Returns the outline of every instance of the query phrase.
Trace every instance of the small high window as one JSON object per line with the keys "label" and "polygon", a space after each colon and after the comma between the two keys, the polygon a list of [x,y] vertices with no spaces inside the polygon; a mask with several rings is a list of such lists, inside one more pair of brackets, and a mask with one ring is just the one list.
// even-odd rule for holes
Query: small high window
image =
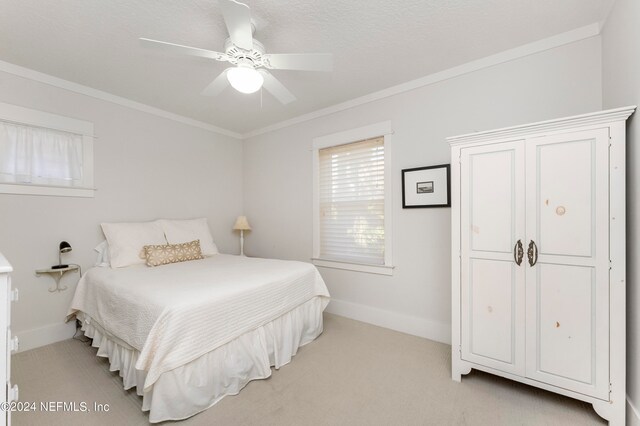
{"label": "small high window", "polygon": [[7,104],[0,103],[0,193],[93,197],[93,125],[87,122]]}

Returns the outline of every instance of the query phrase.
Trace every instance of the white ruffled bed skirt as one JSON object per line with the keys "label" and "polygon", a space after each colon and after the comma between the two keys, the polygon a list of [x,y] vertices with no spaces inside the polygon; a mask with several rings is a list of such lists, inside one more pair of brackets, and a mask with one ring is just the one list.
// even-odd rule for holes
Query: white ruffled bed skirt
{"label": "white ruffled bed skirt", "polygon": [[182,366],[163,374],[148,391],[143,391],[146,372],[134,368],[140,352],[115,337],[110,335],[86,314],[79,312],[76,317],[82,321],[82,329],[86,336],[93,339],[92,345],[98,348],[97,356],[108,357],[111,371],[119,371],[125,389],[136,387],[137,394],[143,397],[142,410],[149,411],[149,422],[154,423],[169,420],[180,420],[194,415],[210,407],[228,395],[235,395],[251,380],[268,378],[271,374],[271,365],[277,369],[291,361],[298,348],[314,340],[323,330],[323,312],[329,301],[323,297],[315,297],[284,315]]}

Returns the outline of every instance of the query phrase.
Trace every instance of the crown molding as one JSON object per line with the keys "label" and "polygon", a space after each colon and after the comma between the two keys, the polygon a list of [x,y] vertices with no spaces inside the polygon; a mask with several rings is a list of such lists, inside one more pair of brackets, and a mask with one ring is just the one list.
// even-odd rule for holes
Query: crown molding
{"label": "crown molding", "polygon": [[227,136],[237,139],[242,139],[242,134],[190,118],[173,113],[106,92],[56,77],[4,61],[0,61],[0,71],[4,72],[59,88],[105,101],[129,108],[147,113],[174,121]]}
{"label": "crown molding", "polygon": [[556,119],[523,125],[509,127],[493,130],[473,133],[445,138],[451,146],[473,142],[481,142],[514,138],[549,132],[553,132],[582,126],[597,125],[626,120],[636,110],[636,106],[629,106],[620,108]]}
{"label": "crown molding", "polygon": [[601,31],[601,23],[595,23],[515,48],[493,55],[473,61],[363,96],[290,119],[241,134],[236,132],[183,116],[96,89],[0,60],[0,71],[88,96],[192,126],[241,140],[246,139],[315,119],[403,93],[486,68],[511,61],[599,35]]}
{"label": "crown molding", "polygon": [[508,50],[432,74],[376,92],[325,108],[271,125],[245,133],[241,138],[246,139],[260,135],[349,109],[372,102],[430,85],[449,79],[504,63],[593,37],[600,35],[600,23],[595,23]]}

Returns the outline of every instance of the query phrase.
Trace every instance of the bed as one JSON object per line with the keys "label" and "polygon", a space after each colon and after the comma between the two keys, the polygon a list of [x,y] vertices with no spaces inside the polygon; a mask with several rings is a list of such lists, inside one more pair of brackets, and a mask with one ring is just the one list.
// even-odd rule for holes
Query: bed
{"label": "bed", "polygon": [[272,365],[277,369],[291,361],[298,348],[312,341],[321,334],[323,326],[322,313],[329,301],[329,293],[316,268],[308,263],[217,254],[203,259],[151,268],[144,265],[135,265],[124,268],[95,267],[89,270],[79,282],[69,312],[69,318],[77,317],[86,336],[92,339],[98,355],[109,358],[111,371],[119,371],[126,389],[134,388],[143,399],[142,409],[149,412],[149,422],[184,419],[210,407],[227,395],[237,394],[249,381],[270,377]]}

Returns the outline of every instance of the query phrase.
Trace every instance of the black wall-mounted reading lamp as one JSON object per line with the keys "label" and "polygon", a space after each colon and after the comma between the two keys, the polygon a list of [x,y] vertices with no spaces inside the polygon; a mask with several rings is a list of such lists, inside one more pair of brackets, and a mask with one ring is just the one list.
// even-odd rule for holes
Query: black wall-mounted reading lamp
{"label": "black wall-mounted reading lamp", "polygon": [[67,253],[73,250],[72,249],[72,248],[68,242],[64,241],[61,241],[59,247],[59,264],[57,265],[52,266],[51,269],[62,269],[67,268],[70,266],[69,265],[61,263],[61,254],[63,253]]}

